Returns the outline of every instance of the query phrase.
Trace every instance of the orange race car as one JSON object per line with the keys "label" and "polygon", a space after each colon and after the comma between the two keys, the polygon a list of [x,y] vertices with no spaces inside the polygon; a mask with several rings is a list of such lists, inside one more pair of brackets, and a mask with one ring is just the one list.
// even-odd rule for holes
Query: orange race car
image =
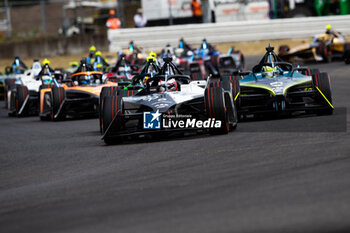
{"label": "orange race car", "polygon": [[49,87],[40,90],[40,120],[61,120],[67,117],[71,118],[78,117],[97,117],[99,112],[99,99],[101,91],[103,87],[112,86],[118,87],[118,83],[107,80],[103,81],[102,77],[104,73],[97,71],[86,71],[82,72],[79,72],[72,74],[70,80],[63,80],[60,84],[54,79]]}

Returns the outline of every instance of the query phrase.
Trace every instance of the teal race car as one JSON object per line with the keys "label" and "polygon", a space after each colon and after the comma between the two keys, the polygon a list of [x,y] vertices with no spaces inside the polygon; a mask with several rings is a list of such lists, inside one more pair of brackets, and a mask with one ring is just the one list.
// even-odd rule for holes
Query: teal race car
{"label": "teal race car", "polygon": [[274,53],[274,48],[269,45],[266,49],[266,53],[259,63],[253,68],[251,72],[242,72],[232,78],[239,79],[239,90],[235,100],[240,115],[244,117],[251,114],[256,115],[267,113],[289,113],[299,111],[303,111],[309,113],[315,113],[321,115],[329,115],[333,113],[332,96],[331,91],[330,76],[326,73],[321,73],[316,69],[311,69],[303,67],[299,67],[294,68],[292,64],[284,62]]}

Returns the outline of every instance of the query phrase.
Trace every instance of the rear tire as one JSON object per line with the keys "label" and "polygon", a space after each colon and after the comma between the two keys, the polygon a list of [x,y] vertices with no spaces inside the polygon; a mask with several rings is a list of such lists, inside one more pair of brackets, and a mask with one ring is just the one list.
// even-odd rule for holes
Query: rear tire
{"label": "rear tire", "polygon": [[103,115],[103,101],[104,97],[109,96],[116,96],[118,92],[118,87],[116,86],[109,86],[107,87],[103,87],[100,94],[99,103],[99,121],[100,133],[104,132],[103,131],[102,125]]}
{"label": "rear tire", "polygon": [[318,42],[320,43],[317,49],[317,55],[318,53],[321,57],[322,56],[324,62],[329,63],[332,61],[332,56],[330,48],[323,42]]}
{"label": "rear tire", "polygon": [[[103,98],[103,102],[102,115],[103,113],[102,120],[102,133],[105,133],[112,123],[115,117],[122,108],[121,107],[121,101],[120,96],[106,96]],[[119,124],[117,123],[119,122],[113,122],[114,126],[118,129]]]}

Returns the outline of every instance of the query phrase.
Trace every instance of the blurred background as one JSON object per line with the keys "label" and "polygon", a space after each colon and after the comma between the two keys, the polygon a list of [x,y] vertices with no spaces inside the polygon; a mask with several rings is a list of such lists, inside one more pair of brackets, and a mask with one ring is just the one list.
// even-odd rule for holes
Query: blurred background
{"label": "blurred background", "polygon": [[[121,21],[123,27],[129,28],[135,26],[133,18],[139,8],[143,9],[143,15],[148,19],[147,26],[154,26],[172,24],[183,24],[192,22],[191,0],[2,0],[0,4],[0,24],[1,40],[12,38],[28,38],[39,37],[45,35],[55,36],[59,35],[70,36],[75,34],[96,33],[96,34],[104,32],[106,28],[105,23],[108,17],[108,12],[111,8],[116,10],[116,15]],[[350,0],[201,0],[200,2],[203,13],[203,22],[207,23],[212,22],[224,22],[240,20],[247,20],[269,18],[273,19],[278,18],[312,16],[335,15],[340,15],[349,14],[350,6]]]}
{"label": "blurred background", "polygon": [[102,50],[108,50],[108,46],[106,22],[110,16],[110,10],[115,10],[115,15],[121,22],[120,28],[135,28],[134,16],[140,12],[145,19],[145,27],[179,24],[198,23],[207,23],[273,19],[293,17],[336,15],[350,14],[350,0],[202,0],[198,0],[202,12],[199,17],[195,17],[191,0],[1,0],[0,5],[0,58],[9,58],[16,54],[24,57],[37,57],[67,54],[76,54],[84,52],[87,47],[93,43]]}

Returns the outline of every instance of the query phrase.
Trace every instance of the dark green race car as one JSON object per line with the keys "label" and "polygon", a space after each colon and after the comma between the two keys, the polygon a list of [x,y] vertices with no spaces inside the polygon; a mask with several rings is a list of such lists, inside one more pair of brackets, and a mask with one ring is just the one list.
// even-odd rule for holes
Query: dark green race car
{"label": "dark green race car", "polygon": [[254,67],[251,72],[240,73],[239,77],[235,76],[234,79],[240,79],[240,87],[239,94],[236,98],[236,103],[238,107],[238,111],[241,115],[245,115],[267,113],[279,113],[300,111],[313,112],[322,115],[332,114],[334,108],[332,104],[332,98],[330,82],[330,76],[326,73],[320,73],[319,70],[299,67],[293,68],[292,64],[284,62],[273,52],[274,48],[269,45],[266,49],[267,51],[259,64]]}

